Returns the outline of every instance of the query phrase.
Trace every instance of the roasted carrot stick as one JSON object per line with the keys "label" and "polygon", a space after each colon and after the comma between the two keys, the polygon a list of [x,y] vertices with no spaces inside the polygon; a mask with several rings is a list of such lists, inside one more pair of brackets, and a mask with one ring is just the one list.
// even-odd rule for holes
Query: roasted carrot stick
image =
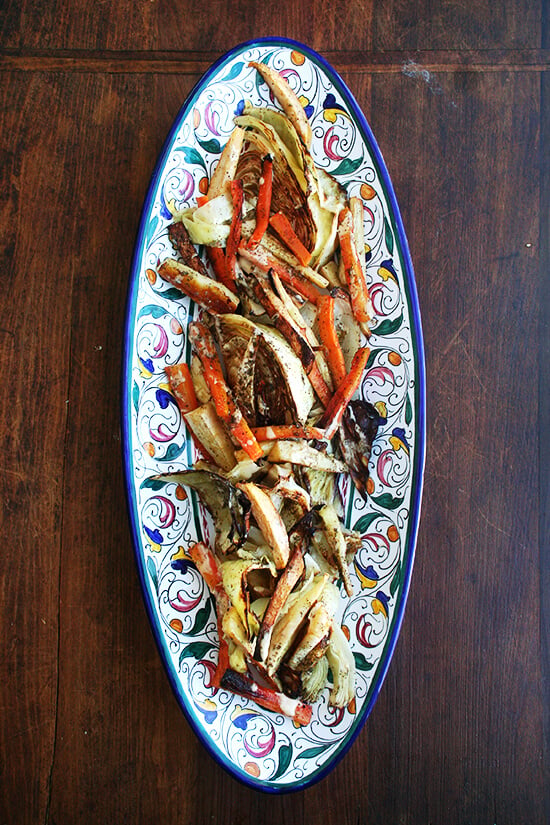
{"label": "roasted carrot stick", "polygon": [[330,295],[323,295],[319,297],[318,308],[318,325],[320,338],[323,345],[330,372],[335,386],[338,387],[346,377],[346,368],[343,354],[336,330],[334,319],[334,298]]}
{"label": "roasted carrot stick", "polygon": [[241,241],[242,219],[242,209],[244,196],[242,180],[238,179],[231,181],[231,193],[233,205],[233,215],[229,234],[226,245],[226,260],[228,276],[230,279],[235,280],[235,271],[237,250]]}
{"label": "roasted carrot stick", "polygon": [[326,382],[321,373],[316,361],[314,361],[308,375],[311,384],[322,404],[326,407],[331,400],[332,396],[331,392]]}
{"label": "roasted carrot stick", "polygon": [[182,363],[178,364],[165,366],[165,372],[168,378],[170,388],[176,400],[182,415],[191,411],[198,407],[198,403],[189,367],[187,363]]}
{"label": "roasted carrot stick", "polygon": [[258,245],[268,227],[270,212],[272,192],[273,172],[273,161],[271,155],[267,155],[263,158],[262,165],[262,175],[260,181],[256,210],[256,225],[253,233],[248,242],[248,247],[253,248]]}
{"label": "roasted carrot stick", "polygon": [[354,240],[353,217],[350,209],[346,207],[340,212],[338,220],[338,234],[342,259],[346,280],[349,290],[353,314],[356,320],[361,324],[365,324],[370,320],[368,291],[365,279]]}
{"label": "roasted carrot stick", "polygon": [[211,549],[202,542],[196,542],[190,546],[188,551],[191,559],[201,574],[216,600],[216,605],[220,608],[221,612],[225,612],[230,606],[230,600],[224,588],[221,572],[217,561]]}
{"label": "roasted carrot stick", "polygon": [[289,716],[298,724],[303,725],[309,724],[312,714],[311,706],[273,690],[259,685],[247,675],[228,669],[221,679],[221,687],[244,697],[252,699],[266,709]]}
{"label": "roasted carrot stick", "polygon": [[226,382],[210,330],[200,322],[194,322],[189,325],[189,338],[202,364],[204,372],[204,377],[210,391],[217,414],[227,426],[233,436],[254,462],[263,455],[262,449],[251,430],[236,402],[229,387]]}
{"label": "roasted carrot stick", "polygon": [[266,274],[273,269],[284,283],[291,287],[294,291],[306,299],[315,304],[317,303],[320,293],[313,283],[298,272],[288,267],[267,250],[260,245],[253,250],[242,244],[239,249],[239,254]]}
{"label": "roasted carrot stick", "polygon": [[236,286],[234,278],[230,276],[228,269],[225,251],[223,247],[211,247],[207,246],[206,249],[207,256],[211,265],[217,280],[223,284],[227,288],[234,291]]}
{"label": "roasted carrot stick", "polygon": [[211,686],[219,688],[223,676],[229,665],[229,656],[228,645],[223,633],[222,626],[223,618],[230,606],[230,600],[224,588],[221,573],[216,558],[210,549],[200,541],[189,547],[189,554],[193,562],[202,576],[215,599],[219,641],[219,650],[217,667],[211,681]]}
{"label": "roasted carrot stick", "polygon": [[[169,365],[164,368],[169,382],[170,389],[176,400],[182,416],[198,408],[199,404],[196,394],[189,366],[185,363]],[[195,433],[191,429],[191,436],[197,450],[202,457],[211,463],[216,463]]]}
{"label": "roasted carrot stick", "polygon": [[158,274],[166,281],[188,296],[198,304],[213,314],[219,314],[235,312],[240,300],[232,291],[222,284],[207,276],[201,274],[194,269],[177,260],[167,259],[158,268]]}
{"label": "roasted carrot stick", "polygon": [[269,218],[269,223],[284,243],[292,252],[304,267],[311,259],[311,254],[306,248],[296,234],[290,222],[284,213],[277,212]]}
{"label": "roasted carrot stick", "polygon": [[349,402],[358,388],[360,383],[363,372],[367,363],[370,352],[369,347],[360,347],[354,355],[349,372],[334,394],[324,413],[318,426],[325,428],[325,436],[329,439],[333,437],[340,423],[345,410]]}
{"label": "roasted carrot stick", "polygon": [[251,428],[258,441],[266,441],[293,438],[297,438],[311,440],[324,440],[325,436],[324,430],[317,427],[288,425],[273,425],[255,428]]}

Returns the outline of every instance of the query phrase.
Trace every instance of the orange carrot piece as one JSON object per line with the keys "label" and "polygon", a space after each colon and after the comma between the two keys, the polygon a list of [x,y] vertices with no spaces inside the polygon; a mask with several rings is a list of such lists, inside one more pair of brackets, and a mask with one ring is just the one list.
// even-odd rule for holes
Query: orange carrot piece
{"label": "orange carrot piece", "polygon": [[165,366],[165,372],[168,378],[170,388],[176,400],[182,415],[199,407],[189,367],[187,363],[181,363],[179,364]]}
{"label": "orange carrot piece", "polygon": [[242,219],[242,210],[244,195],[242,180],[237,179],[231,182],[231,193],[233,205],[233,215],[228,238],[226,245],[226,261],[228,277],[234,280],[235,278],[236,257],[238,248],[241,241]]}
{"label": "orange carrot piece", "polygon": [[359,386],[363,372],[366,366],[370,352],[369,347],[361,347],[355,352],[349,372],[334,394],[324,413],[318,426],[325,428],[325,436],[329,439],[333,437],[340,423],[346,408]]}
{"label": "orange carrot piece", "polygon": [[234,278],[230,274],[228,269],[225,251],[223,247],[206,247],[206,251],[208,259],[211,265],[217,280],[230,290],[234,291],[236,286]]}
{"label": "orange carrot piece", "polygon": [[343,354],[336,330],[334,319],[334,299],[332,295],[321,295],[318,304],[318,325],[320,338],[324,348],[330,372],[336,388],[342,383],[345,378],[347,373]]}
{"label": "orange carrot piece", "polygon": [[210,391],[217,414],[227,426],[233,436],[254,462],[263,455],[262,449],[250,428],[236,402],[229,387],[226,382],[211,334],[208,328],[200,322],[194,322],[189,325],[189,338],[202,363],[204,373],[204,377]]}
{"label": "orange carrot piece", "polygon": [[158,268],[158,273],[162,279],[174,286],[212,314],[221,314],[235,312],[240,300],[230,289],[206,275],[200,273],[177,260],[167,259]]}
{"label": "orange carrot piece", "polygon": [[[177,404],[182,416],[198,407],[199,403],[195,391],[189,366],[185,363],[169,365],[164,368],[169,382],[170,389],[176,400]],[[191,430],[191,437],[199,454],[207,461],[211,463],[215,463],[210,455],[195,433]]]}
{"label": "orange carrot piece", "polygon": [[363,271],[354,241],[353,226],[353,215],[347,206],[340,213],[338,220],[338,234],[345,275],[349,291],[353,314],[358,323],[366,323],[370,320],[368,294],[368,290]]}
{"label": "orange carrot piece", "polygon": [[207,195],[198,195],[196,199],[197,207],[200,207],[207,203],[209,199]]}
{"label": "orange carrot piece", "polygon": [[258,441],[268,441],[282,439],[295,438],[311,440],[325,440],[325,431],[317,427],[307,426],[285,425],[270,425],[251,429]]}
{"label": "orange carrot piece", "polygon": [[288,697],[283,694],[269,688],[261,686],[255,682],[247,675],[228,669],[223,676],[221,682],[221,687],[244,697],[252,699],[261,706],[269,710],[289,716],[299,725],[307,725],[311,721],[312,707],[298,700]]}
{"label": "orange carrot piece", "polygon": [[223,633],[222,626],[223,618],[230,606],[230,600],[224,588],[221,573],[216,558],[210,549],[203,542],[197,542],[189,547],[188,551],[191,558],[215,599],[219,640],[218,662],[210,686],[219,688],[224,674],[229,666],[229,654],[228,645]]}
{"label": "orange carrot piece", "polygon": [[257,247],[252,250],[248,247],[241,244],[239,250],[239,254],[259,268],[261,271],[267,274],[272,268],[283,282],[304,298],[312,303],[316,304],[319,298],[320,293],[313,283],[298,272],[287,267],[273,255],[262,247]]}
{"label": "orange carrot piece", "polygon": [[332,398],[332,394],[321,373],[316,361],[314,361],[308,374],[309,380],[321,402],[326,408]]}
{"label": "orange carrot piece", "polygon": [[193,322],[189,327],[189,338],[199,357],[203,368],[204,377],[210,391],[217,413],[222,420],[227,421],[230,416],[230,408],[228,390],[220,363],[209,331],[205,325],[200,322]]}
{"label": "orange carrot piece", "polygon": [[268,227],[271,204],[273,175],[273,161],[271,155],[267,155],[263,158],[262,165],[262,176],[261,176],[256,209],[256,225],[253,233],[248,242],[248,247],[253,248],[258,245]]}
{"label": "orange carrot piece", "polygon": [[278,212],[269,218],[269,223],[284,243],[304,266],[308,265],[311,259],[311,254],[306,248],[296,234],[290,222],[284,213]]}
{"label": "orange carrot piece", "polygon": [[214,596],[222,608],[229,608],[229,599],[223,586],[223,582],[218,563],[211,549],[202,542],[196,542],[189,547],[188,551],[189,555]]}

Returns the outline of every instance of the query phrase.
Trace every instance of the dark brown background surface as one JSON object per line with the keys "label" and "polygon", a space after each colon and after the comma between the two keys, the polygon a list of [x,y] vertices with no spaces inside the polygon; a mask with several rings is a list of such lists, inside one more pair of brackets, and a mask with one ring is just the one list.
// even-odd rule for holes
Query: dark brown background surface
{"label": "dark brown background surface", "polygon": [[[353,825],[542,825],[549,821],[549,673],[550,577],[549,526],[550,349],[549,246],[550,24],[548,3],[523,0],[476,3],[412,0],[257,3],[247,0],[191,4],[175,0],[4,0],[0,5],[0,420],[2,539],[0,573],[0,825],[188,825],[263,823]],[[324,781],[304,792],[274,799],[241,786],[218,767],[192,734],[169,688],[142,603],[126,514],[119,423],[121,351],[129,268],[140,211],[157,154],[187,94],[211,61],[242,40],[269,35],[293,36],[319,51],[341,73],[370,121],[394,182],[416,270],[426,346],[428,421],[424,504],[409,602],[392,665],[372,714],[348,755]]]}

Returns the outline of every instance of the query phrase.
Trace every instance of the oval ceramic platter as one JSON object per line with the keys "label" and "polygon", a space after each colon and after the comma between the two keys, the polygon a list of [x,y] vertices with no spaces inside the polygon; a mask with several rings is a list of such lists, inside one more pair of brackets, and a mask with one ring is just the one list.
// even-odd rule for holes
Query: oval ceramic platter
{"label": "oval ceramic platter", "polygon": [[[371,710],[387,670],[399,630],[409,586],[420,507],[424,454],[424,363],[420,319],[410,256],[391,182],[369,126],[343,81],[321,57],[302,44],[282,39],[264,39],[239,45],[213,65],[190,94],[171,130],[153,175],[137,239],[128,300],[123,387],[124,454],[131,524],[139,572],[152,627],[173,689],[191,726],[204,745],[231,774],[258,790],[281,792],[302,789],[323,777],[347,751]],[[266,87],[248,61],[264,61],[281,72],[300,97],[312,127],[314,160],[363,201],[369,289],[377,317],[370,343],[371,351],[360,392],[383,412],[388,422],[378,431],[371,457],[367,502],[346,479],[341,483],[346,525],[362,533],[362,545],[351,568],[355,596],[343,606],[340,618],[356,661],[356,698],[344,711],[328,707],[328,687],[314,707],[311,724],[298,728],[291,720],[226,691],[209,686],[217,656],[218,640],[214,604],[207,587],[185,552],[195,540],[212,541],[212,524],[192,492],[188,496],[178,485],[152,480],[155,475],[192,466],[194,458],[192,443],[166,381],[163,367],[191,357],[186,330],[197,308],[156,274],[158,262],[174,254],[166,231],[174,212],[195,204],[215,166],[245,98],[255,105],[276,106]]]}

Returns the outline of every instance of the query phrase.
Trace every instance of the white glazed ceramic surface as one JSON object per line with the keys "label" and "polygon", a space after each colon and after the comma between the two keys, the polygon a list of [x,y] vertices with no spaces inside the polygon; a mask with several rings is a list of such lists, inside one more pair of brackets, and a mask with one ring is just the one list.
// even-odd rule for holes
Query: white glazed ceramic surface
{"label": "white glazed ceramic surface", "polygon": [[[129,506],[137,560],[149,615],[165,666],[184,712],[200,739],[231,773],[254,787],[270,791],[297,790],[321,778],[347,750],[369,713],[387,669],[399,629],[410,578],[419,515],[424,453],[424,368],[421,331],[413,275],[404,234],[389,177],[368,125],[343,82],[319,56],[297,42],[269,39],[241,45],[217,62],[192,92],[169,135],[152,180],[137,240],[128,303],[124,384],[123,427]],[[362,546],[352,566],[353,598],[342,602],[341,622],[350,641],[357,665],[356,698],[345,711],[328,707],[328,688],[314,707],[312,722],[304,727],[209,684],[217,658],[217,630],[213,598],[185,552],[192,541],[212,538],[210,519],[193,495],[178,485],[153,481],[155,475],[192,466],[194,455],[192,444],[166,380],[163,367],[189,358],[187,323],[195,317],[196,307],[156,275],[158,262],[174,254],[166,232],[174,211],[193,205],[216,164],[245,98],[256,105],[276,106],[249,60],[264,61],[282,73],[301,99],[313,129],[313,159],[363,201],[369,289],[377,316],[370,342],[371,353],[359,392],[388,418],[373,446],[368,501],[359,496],[347,477],[340,480],[347,525],[362,534]]]}

